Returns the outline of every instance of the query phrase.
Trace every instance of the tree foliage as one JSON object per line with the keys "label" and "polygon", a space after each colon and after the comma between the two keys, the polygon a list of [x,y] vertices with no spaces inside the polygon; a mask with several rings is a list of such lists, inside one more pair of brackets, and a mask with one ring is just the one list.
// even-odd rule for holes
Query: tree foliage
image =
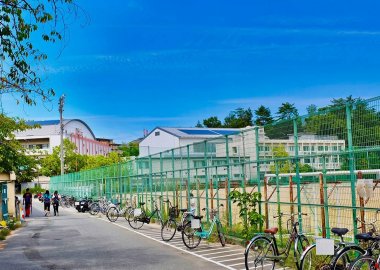
{"label": "tree foliage", "polygon": [[[120,162],[121,160],[117,153],[112,152],[107,156],[98,155],[96,156],[83,155],[76,153],[76,145],[68,139],[64,139],[64,151],[65,155],[64,160],[64,169],[65,173],[69,173],[96,168],[109,165]],[[60,174],[60,146],[58,146],[53,148],[53,153],[47,156],[41,160],[41,174],[47,176],[54,176]]]}
{"label": "tree foliage", "polygon": [[136,142],[131,142],[127,144],[121,144],[123,145],[119,146],[119,150],[123,151],[122,152],[121,156],[124,157],[129,157],[133,156],[137,157],[139,154],[139,144]]}
{"label": "tree foliage", "polygon": [[64,25],[63,18],[67,16],[75,9],[72,0],[47,0],[43,1],[17,0],[0,0],[0,57],[1,61],[0,68],[0,94],[7,93],[14,93],[19,94],[22,100],[27,104],[36,104],[35,100],[37,96],[45,100],[54,95],[54,89],[45,89],[42,84],[41,74],[38,74],[38,63],[48,58],[46,54],[38,49],[35,43],[32,42],[32,37],[39,36],[39,39],[46,42],[54,42],[63,38],[59,27]]}
{"label": "tree foliage", "polygon": [[21,182],[26,181],[31,181],[34,177],[35,173],[37,170],[37,163],[34,158],[26,156],[25,150],[19,142],[15,138],[15,132],[18,132],[26,130],[30,128],[35,128],[39,126],[30,126],[25,123],[25,121],[17,118],[10,118],[3,114],[0,114],[0,172],[10,173],[11,172],[15,172],[17,181]]}
{"label": "tree foliage", "polygon": [[223,127],[222,123],[218,118],[217,116],[213,116],[203,120],[203,125],[208,128],[221,128]]}
{"label": "tree foliage", "polygon": [[247,239],[251,238],[253,234],[257,232],[264,221],[264,216],[259,214],[257,211],[257,207],[260,202],[261,198],[261,193],[257,192],[250,193],[246,192],[240,192],[237,190],[230,192],[229,196],[232,200],[234,204],[235,202],[239,208],[239,215],[243,223],[243,229],[244,227],[243,236],[246,240]]}
{"label": "tree foliage", "polygon": [[271,112],[269,108],[262,105],[258,108],[258,109],[254,111],[256,116],[255,125],[262,126],[266,125],[272,122],[273,122],[273,117],[271,116]]}
{"label": "tree foliage", "polygon": [[284,102],[286,103],[282,103],[282,104],[279,108],[277,114],[280,120],[287,120],[292,119],[298,116],[298,111],[294,104],[290,104],[289,102]]}
{"label": "tree foliage", "polygon": [[223,127],[230,128],[243,128],[249,126],[253,126],[253,114],[251,109],[250,108],[246,109],[242,108],[237,108],[237,109],[233,111],[225,118]]}

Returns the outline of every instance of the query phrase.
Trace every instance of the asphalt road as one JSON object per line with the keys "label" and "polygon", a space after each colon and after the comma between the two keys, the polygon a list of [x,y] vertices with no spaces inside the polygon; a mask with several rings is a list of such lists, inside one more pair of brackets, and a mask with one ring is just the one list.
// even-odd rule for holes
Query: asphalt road
{"label": "asphalt road", "polygon": [[90,218],[88,214],[81,214],[72,209],[61,209],[60,216],[44,217],[42,203],[34,201],[32,216],[26,221],[26,226],[18,230],[5,241],[0,249],[0,269],[4,270],[47,269],[154,269],[182,269],[186,270],[203,269],[224,269],[222,267],[177,249],[172,248],[163,244],[122,228],[111,223],[95,218]]}

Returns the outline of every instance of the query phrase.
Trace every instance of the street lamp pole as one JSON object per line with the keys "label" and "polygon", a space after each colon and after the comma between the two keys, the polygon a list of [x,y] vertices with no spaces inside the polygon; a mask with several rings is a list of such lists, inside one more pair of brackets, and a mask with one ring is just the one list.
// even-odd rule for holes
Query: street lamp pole
{"label": "street lamp pole", "polygon": [[61,175],[64,175],[64,157],[63,140],[63,134],[64,130],[63,117],[63,110],[65,98],[65,95],[62,95],[59,100],[59,104],[60,122],[60,151],[61,171]]}

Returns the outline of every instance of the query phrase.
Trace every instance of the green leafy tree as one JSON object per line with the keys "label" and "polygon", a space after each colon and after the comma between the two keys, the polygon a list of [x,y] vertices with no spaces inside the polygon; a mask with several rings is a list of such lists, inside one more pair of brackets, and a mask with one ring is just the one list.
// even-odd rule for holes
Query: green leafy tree
{"label": "green leafy tree", "polygon": [[316,105],[312,104],[310,105],[306,108],[306,109],[309,115],[315,115],[317,113],[318,109]]}
{"label": "green leafy tree", "polygon": [[271,116],[271,112],[269,108],[262,105],[258,108],[258,109],[254,111],[256,116],[255,125],[262,126],[266,125],[272,122],[273,122],[273,117]]}
{"label": "green leafy tree", "polygon": [[284,102],[286,103],[282,103],[282,104],[279,108],[277,114],[280,120],[287,120],[292,119],[298,116],[298,111],[294,104],[290,104],[289,102]]}
{"label": "green leafy tree", "polygon": [[113,152],[112,152],[107,156],[103,156],[99,155],[95,156],[86,156],[86,163],[82,169],[80,170],[85,170],[107,166],[113,164],[118,163],[121,161],[120,157],[117,153]]}
{"label": "green leafy tree", "polygon": [[133,156],[137,157],[139,154],[139,144],[136,142],[131,142],[127,144],[121,144],[123,145],[119,146],[119,150],[123,151],[122,152],[121,156],[124,157],[129,157]]}
{"label": "green leafy tree", "polygon": [[242,221],[244,230],[242,231],[244,239],[250,239],[254,233],[258,232],[259,228],[263,224],[264,220],[264,216],[259,214],[257,211],[258,204],[260,203],[261,197],[261,193],[257,192],[252,193],[246,192],[240,192],[237,190],[230,192],[229,196],[232,200],[234,204],[235,202],[239,208],[239,216]]}
{"label": "green leafy tree", "polygon": [[[293,173],[297,170],[294,163],[290,157],[289,153],[286,150],[284,145],[279,145],[275,147],[272,149],[274,158],[280,159],[276,161],[278,168],[278,172],[281,173]],[[313,168],[309,165],[307,164],[299,163],[299,171],[302,172],[312,172]],[[271,173],[276,173],[276,164],[271,164],[270,169]]]}
{"label": "green leafy tree", "polygon": [[[68,139],[64,139],[63,145],[64,149],[64,169],[65,173],[68,173],[80,171],[86,164],[86,156],[81,155],[76,152],[76,145]],[[40,171],[42,175],[49,176],[54,176],[60,174],[60,146],[58,146],[53,148],[53,153],[47,156],[41,160],[41,167]]]}
{"label": "green leafy tree", "polygon": [[237,108],[237,109],[233,111],[225,118],[223,126],[227,128],[243,128],[249,126],[253,126],[253,122],[252,120],[253,114],[251,109],[250,108],[246,109],[241,108]]}
{"label": "green leafy tree", "polygon": [[41,61],[47,59],[47,55],[39,50],[33,41],[39,38],[44,41],[52,43],[62,39],[62,35],[58,29],[60,26],[65,27],[63,19],[74,12],[71,12],[76,9],[71,0],[47,0],[43,1],[19,0],[0,0],[0,57],[1,61],[0,70],[0,94],[7,93],[17,93],[26,104],[36,104],[35,98],[40,97],[44,100],[49,99],[54,93],[54,89],[45,89],[42,84],[42,80],[38,71]]}
{"label": "green leafy tree", "polygon": [[34,173],[37,169],[37,162],[31,157],[26,156],[25,150],[19,142],[15,138],[14,132],[24,131],[31,128],[36,128],[39,126],[30,126],[25,123],[25,121],[18,118],[10,118],[3,114],[0,114],[0,172],[10,173],[11,171],[15,172],[18,182],[29,181],[33,178]]}
{"label": "green leafy tree", "polygon": [[203,124],[205,127],[212,128],[219,128],[223,127],[221,121],[217,118],[219,117],[214,116],[203,120]]}

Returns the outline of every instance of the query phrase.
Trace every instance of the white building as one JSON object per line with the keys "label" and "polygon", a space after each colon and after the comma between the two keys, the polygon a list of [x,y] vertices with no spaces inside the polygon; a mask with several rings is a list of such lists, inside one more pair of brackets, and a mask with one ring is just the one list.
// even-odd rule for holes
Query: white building
{"label": "white building", "polygon": [[[143,157],[165,151],[171,149],[194,144],[198,142],[201,142],[207,139],[216,138],[225,135],[230,135],[239,133],[241,129],[209,128],[176,128],[160,127],[156,127],[153,131],[148,134],[139,144],[139,157]],[[199,143],[199,147],[195,146],[195,148],[191,150],[193,154],[197,154],[197,152],[204,155],[204,148]]]}
{"label": "white building", "polygon": [[[187,169],[186,157],[190,157],[189,165],[192,170],[191,174],[193,177],[195,168],[208,167],[208,175],[214,175],[225,176],[226,172],[225,166],[227,161],[226,157],[227,139],[224,135],[228,135],[228,156],[232,165],[231,176],[235,179],[248,175],[256,178],[256,164],[244,165],[244,161],[273,160],[276,147],[283,146],[290,157],[295,155],[295,141],[292,135],[285,139],[271,139],[266,136],[263,127],[258,128],[258,134],[259,160],[257,156],[256,128],[249,127],[244,129],[186,128],[170,128],[156,127],[140,144],[140,159],[138,164],[139,174],[149,173],[149,162],[151,162],[153,174],[159,172],[161,167],[164,171],[179,170]],[[321,170],[324,162],[327,170],[339,170],[342,163],[338,154],[345,149],[345,140],[340,140],[335,136],[323,136],[307,134],[299,134],[298,140],[300,163],[309,165],[316,170]],[[273,162],[260,163],[260,173],[269,173]],[[195,173],[200,177],[205,176],[205,170],[199,170]],[[188,154],[183,146],[190,145]],[[142,158],[149,155],[153,155],[151,160]],[[207,165],[205,160],[207,154]]]}
{"label": "white building", "polygon": [[[27,150],[27,154],[31,155],[40,156],[42,157],[53,152],[53,148],[60,145],[60,120],[48,120],[46,121],[38,121],[28,122],[29,125],[38,124],[40,128],[29,129],[24,131],[15,133],[16,138]],[[67,138],[77,146],[77,153],[91,155],[107,155],[111,150],[109,143],[98,141],[90,127],[83,121],[78,119],[63,120],[64,128],[63,137]]]}

